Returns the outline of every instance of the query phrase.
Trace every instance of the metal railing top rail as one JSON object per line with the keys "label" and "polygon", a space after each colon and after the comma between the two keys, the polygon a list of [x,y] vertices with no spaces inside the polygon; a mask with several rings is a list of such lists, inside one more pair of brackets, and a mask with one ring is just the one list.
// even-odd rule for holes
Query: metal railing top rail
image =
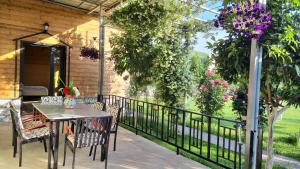
{"label": "metal railing top rail", "polygon": [[138,100],[134,98],[127,97],[115,95],[103,95],[104,97],[107,96],[112,96],[117,97],[124,98],[136,101],[143,103],[145,103],[159,106],[177,110],[182,111],[189,113],[197,114],[203,116],[209,117],[213,119],[218,119],[230,122],[237,123],[241,123],[242,125],[242,121],[235,120],[221,117],[218,117],[210,115],[204,114],[205,113],[196,112],[184,109],[176,107],[173,107],[166,105],[150,102],[141,100]]}

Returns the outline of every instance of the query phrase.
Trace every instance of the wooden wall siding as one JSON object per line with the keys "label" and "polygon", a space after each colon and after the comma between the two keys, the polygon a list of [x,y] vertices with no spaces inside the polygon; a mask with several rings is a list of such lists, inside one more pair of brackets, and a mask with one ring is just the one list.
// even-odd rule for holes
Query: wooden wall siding
{"label": "wooden wall siding", "polygon": [[[0,0],[1,5],[0,6],[0,98],[10,98],[14,97],[14,79],[15,63],[14,59],[15,53],[15,44],[12,40],[16,38],[41,31],[45,22],[49,22],[49,32],[55,35],[55,37],[48,37],[44,35],[40,35],[32,38],[27,38],[26,41],[40,41],[44,43],[51,44],[59,43],[57,39],[63,40],[73,46],[71,50],[71,68],[70,77],[79,88],[83,96],[84,95],[96,95],[98,90],[99,65],[98,62],[80,58],[80,47],[89,44],[95,36],[98,40],[99,24],[97,15],[88,15],[82,12],[72,9],[65,8],[38,0]],[[105,40],[106,38],[105,53],[105,73],[104,90],[105,94],[115,94],[126,95],[128,90],[127,89],[129,84],[128,81],[123,81],[123,77],[116,74],[113,69],[113,63],[107,59],[109,56],[110,47],[108,39],[112,32],[118,31],[110,27],[106,27]],[[19,82],[19,62],[17,63],[18,71],[17,82]],[[18,61],[20,61],[19,55],[18,53]],[[18,48],[17,53],[21,50]],[[18,98],[19,93],[17,93]]]}

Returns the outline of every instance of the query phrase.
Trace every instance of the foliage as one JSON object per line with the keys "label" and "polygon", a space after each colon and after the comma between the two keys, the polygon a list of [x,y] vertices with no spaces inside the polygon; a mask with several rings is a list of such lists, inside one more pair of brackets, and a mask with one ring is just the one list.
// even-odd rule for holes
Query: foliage
{"label": "foliage", "polygon": [[[247,116],[247,110],[248,98],[246,90],[240,89],[238,90],[237,90],[232,98],[233,102],[232,103],[232,109],[238,120],[245,120],[241,117],[243,116]],[[265,123],[267,122],[266,112],[265,109],[266,106],[264,102],[264,100],[261,96],[260,101],[259,113],[260,117],[260,122]]]}
{"label": "foliage", "polygon": [[63,83],[64,87],[59,89],[58,91],[65,95],[67,97],[76,97],[80,96],[80,93],[77,87],[75,87],[72,80],[70,81],[69,85],[65,85],[61,79],[59,80]]}
{"label": "foliage", "polygon": [[[188,58],[192,45],[195,41],[195,35],[197,31],[207,28],[207,25],[200,25],[196,20],[192,18],[195,8],[190,6],[194,6],[196,2],[189,4],[172,0],[163,1],[153,0],[130,0],[125,5],[121,5],[117,10],[115,10],[109,18],[112,23],[121,29],[120,34],[114,34],[110,40],[112,49],[111,58],[114,62],[117,73],[122,74],[124,71],[128,71],[133,82],[135,90],[139,90],[148,84],[156,85],[157,92],[156,93],[166,104],[174,106],[182,106],[181,101],[189,86],[190,76],[189,69]],[[201,3],[197,2],[198,6]]]}
{"label": "foliage", "polygon": [[229,84],[220,77],[219,74],[216,74],[215,70],[208,70],[199,78],[198,85],[198,89],[196,101],[200,112],[211,115],[221,115],[217,113],[223,106],[224,104],[229,98],[228,90]]}
{"label": "foliage", "polygon": [[195,52],[195,51],[191,53],[190,62],[190,66],[191,72],[196,76],[194,76],[197,80],[197,77],[201,76],[207,70],[210,63],[209,60],[208,54],[200,52]]}
{"label": "foliage", "polygon": [[[291,0],[273,0],[268,2],[267,7],[272,13],[272,23],[264,36],[259,39],[258,43],[263,48],[262,63],[261,94],[266,104],[266,110],[268,113],[268,130],[269,134],[268,139],[268,149],[267,168],[272,168],[273,160],[273,129],[274,123],[289,105],[300,105],[300,73],[297,71],[300,65],[300,43],[298,39],[300,38],[300,5],[299,1]],[[250,49],[251,43],[250,39],[230,32],[227,32],[230,34],[224,39],[218,40],[213,44],[209,44],[209,48],[213,49],[213,56],[217,67],[223,77],[231,82],[238,82],[244,85],[247,83],[249,74]]]}
{"label": "foliage", "polygon": [[242,4],[238,3],[234,4],[231,6],[224,8],[220,10],[220,14],[214,24],[217,27],[221,27],[228,31],[238,35],[250,38],[260,39],[261,37],[268,28],[272,21],[270,12],[265,10],[259,3],[254,2],[254,3],[249,0],[246,0],[248,1]]}
{"label": "foliage", "polygon": [[[272,106],[277,107],[285,102],[290,105],[294,104],[295,105],[300,104],[300,79],[299,72],[297,75],[297,69],[300,65],[300,56],[299,41],[295,40],[300,38],[300,28],[299,24],[300,16],[299,12],[300,6],[293,3],[288,3],[289,1],[274,0],[268,2],[268,9],[272,11],[273,22],[263,38],[258,42],[262,45],[264,53],[263,56],[262,81],[262,85],[261,89],[262,95],[267,103],[271,102]],[[212,56],[215,61],[216,66],[222,77],[229,81],[246,85],[248,81],[250,58],[250,52],[251,40],[242,36],[236,36],[229,31],[229,36],[224,39],[221,39],[208,46],[214,51]],[[270,87],[271,92],[271,96],[268,97],[267,87]]]}

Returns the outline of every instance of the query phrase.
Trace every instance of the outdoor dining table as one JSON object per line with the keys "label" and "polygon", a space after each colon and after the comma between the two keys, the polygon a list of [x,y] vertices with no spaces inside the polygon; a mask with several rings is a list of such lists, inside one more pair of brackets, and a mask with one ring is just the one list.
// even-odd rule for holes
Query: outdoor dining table
{"label": "outdoor dining table", "polygon": [[[98,110],[87,104],[82,103],[78,103],[75,108],[69,109],[70,108],[65,108],[64,105],[45,105],[41,103],[34,103],[32,104],[34,108],[34,109],[45,116],[49,121],[50,126],[49,124],[50,137],[48,147],[48,169],[52,168],[51,167],[51,153],[52,147],[51,147],[53,139],[54,134],[55,135],[54,146],[53,169],[57,169],[58,167],[58,160],[59,140],[60,122],[65,121],[82,119],[87,118],[93,118],[106,117],[111,116],[110,114],[104,111],[102,111]],[[53,123],[55,123],[55,133],[53,130]]]}

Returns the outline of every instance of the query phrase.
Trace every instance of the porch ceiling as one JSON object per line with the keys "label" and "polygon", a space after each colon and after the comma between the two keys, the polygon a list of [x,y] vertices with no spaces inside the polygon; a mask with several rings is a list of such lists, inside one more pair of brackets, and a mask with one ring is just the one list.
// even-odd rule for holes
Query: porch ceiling
{"label": "porch ceiling", "polygon": [[88,13],[99,12],[100,6],[101,5],[106,12],[115,7],[121,3],[121,0],[43,0],[49,3],[51,3],[67,7],[84,11]]}

